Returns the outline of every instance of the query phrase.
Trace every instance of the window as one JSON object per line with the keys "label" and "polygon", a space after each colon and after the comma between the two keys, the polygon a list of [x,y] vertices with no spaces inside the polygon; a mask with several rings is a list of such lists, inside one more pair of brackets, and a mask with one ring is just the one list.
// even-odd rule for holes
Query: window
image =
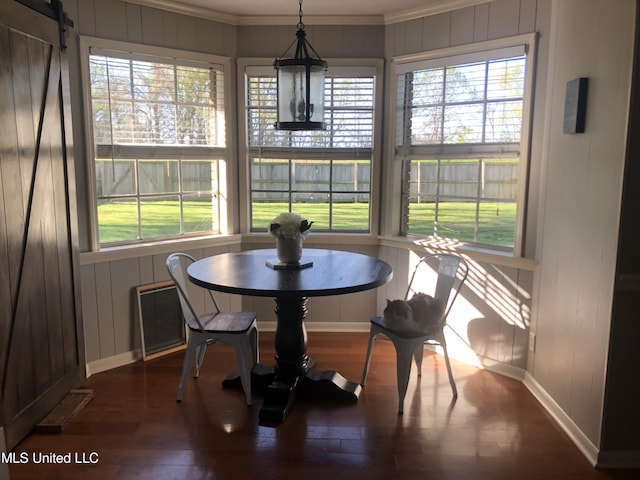
{"label": "window", "polygon": [[281,211],[294,211],[314,222],[314,231],[340,232],[369,232],[371,221],[371,168],[374,149],[374,119],[376,67],[330,68],[325,77],[324,94],[324,118],[327,128],[323,131],[279,131],[274,128],[276,117],[276,77],[272,67],[247,67],[245,110],[250,189],[250,227],[252,231],[264,231],[271,220]]}
{"label": "window", "polygon": [[222,65],[206,61],[182,60],[173,56],[138,54],[114,49],[90,47],[88,51],[88,70],[90,82],[90,104],[94,145],[95,173],[95,190],[97,205],[97,232],[100,245],[123,244],[201,234],[219,233],[219,204],[218,200],[219,164],[226,157],[225,140],[224,75]]}
{"label": "window", "polygon": [[402,164],[402,233],[486,245],[502,249],[515,249],[518,229],[517,211],[523,179],[522,156],[523,137],[528,136],[522,129],[526,102],[527,58],[524,45],[462,55],[450,56],[398,64],[396,71],[397,103],[395,156]]}

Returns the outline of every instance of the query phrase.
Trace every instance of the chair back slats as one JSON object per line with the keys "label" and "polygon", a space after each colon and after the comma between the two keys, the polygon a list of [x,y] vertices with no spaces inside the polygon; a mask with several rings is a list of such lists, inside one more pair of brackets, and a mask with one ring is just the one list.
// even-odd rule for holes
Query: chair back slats
{"label": "chair back slats", "polygon": [[188,262],[192,262],[196,260],[190,255],[182,253],[173,253],[167,258],[166,263],[169,273],[176,285],[181,306],[185,322],[191,327],[197,325],[200,330],[205,330],[190,302],[187,291],[187,285],[185,273],[185,268],[182,263],[183,259]]}
{"label": "chair back slats", "polygon": [[[426,293],[417,284],[421,279],[419,272],[425,269],[430,270],[434,270],[433,262],[437,260],[437,279],[433,296],[436,299],[440,300],[445,307],[444,319],[446,319],[451,308],[468,274],[468,264],[463,258],[457,255],[445,253],[436,253],[423,256],[417,264],[412,274],[405,297],[406,300],[413,294],[420,292]],[[456,278],[458,282],[457,288],[454,288],[456,284]],[[451,292],[455,293],[451,299]]]}

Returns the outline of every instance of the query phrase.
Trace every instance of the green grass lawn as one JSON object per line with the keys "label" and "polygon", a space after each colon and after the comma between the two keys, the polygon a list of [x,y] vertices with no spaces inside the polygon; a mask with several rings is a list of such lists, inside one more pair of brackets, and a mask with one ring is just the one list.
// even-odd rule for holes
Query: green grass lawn
{"label": "green grass lawn", "polygon": [[[477,234],[475,230],[475,204],[450,202],[439,204],[437,234],[443,237],[509,247],[514,243],[515,204],[499,203],[482,204],[480,209]],[[137,218],[137,205],[133,202],[102,203],[98,208],[100,243],[124,242],[138,239]],[[142,220],[142,239],[148,239],[179,234],[179,221],[180,215],[178,202],[166,201],[146,202],[140,209]],[[369,205],[364,203],[333,204],[332,229],[336,231],[368,231]],[[213,226],[211,216],[211,204],[206,202],[183,202],[185,233],[212,231]],[[410,207],[410,219],[409,233],[421,236],[430,236],[435,234],[433,221],[435,213],[434,203],[412,203]],[[294,205],[293,211],[314,223],[312,230],[320,231],[329,229],[330,205],[321,203],[304,203]],[[252,207],[252,225],[255,230],[266,232],[271,220],[280,213],[288,210],[287,203],[254,203]]]}
{"label": "green grass lawn", "polygon": [[[136,202],[114,202],[112,203],[104,203],[98,206],[98,214],[100,243],[109,243],[129,241],[138,239],[138,226],[137,222],[138,214]],[[180,234],[179,224],[180,220],[179,205],[177,201],[155,201],[144,203],[140,209],[140,215],[142,219],[141,238],[146,239],[176,235]],[[184,233],[191,233],[211,231],[213,227],[210,202],[183,202]]]}
{"label": "green grass lawn", "polygon": [[[333,230],[354,231],[369,231],[369,205],[365,203],[335,203],[333,207],[333,217],[331,226]],[[330,226],[330,205],[323,203],[302,203],[293,206],[292,211],[314,223],[311,230],[328,230]],[[265,232],[272,220],[280,213],[288,211],[288,203],[254,203],[252,207],[252,227],[257,230],[264,228]]]}
{"label": "green grass lawn", "polygon": [[516,211],[516,203],[481,203],[478,215],[477,232],[475,219],[476,211],[476,204],[451,202],[439,204],[437,227],[433,221],[435,214],[435,205],[431,203],[411,203],[410,208],[410,218],[409,233],[421,236],[430,236],[436,234],[441,237],[479,243],[509,247],[514,246],[514,234]]}

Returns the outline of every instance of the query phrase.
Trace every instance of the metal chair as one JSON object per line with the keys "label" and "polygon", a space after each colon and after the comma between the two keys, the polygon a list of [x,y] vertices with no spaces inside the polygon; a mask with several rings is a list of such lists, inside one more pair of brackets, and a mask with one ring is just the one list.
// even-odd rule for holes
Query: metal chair
{"label": "metal chair", "polygon": [[214,309],[212,313],[197,315],[189,300],[186,279],[186,266],[196,260],[186,253],[173,253],[167,258],[166,263],[170,275],[176,285],[185,322],[189,330],[188,337],[181,378],[178,390],[177,401],[181,403],[190,367],[195,357],[195,365],[194,378],[198,377],[208,343],[220,341],[234,347],[240,372],[241,383],[246,397],[247,406],[252,406],[251,381],[251,371],[258,361],[258,332],[255,312],[221,312],[211,291],[207,290],[211,299]]}
{"label": "metal chair", "polygon": [[[437,279],[433,298],[440,300],[445,307],[443,316],[440,321],[426,332],[406,331],[397,331],[390,328],[385,322],[384,317],[378,316],[371,319],[368,348],[361,383],[364,387],[369,368],[373,345],[377,335],[382,334],[392,341],[396,351],[397,363],[397,383],[399,398],[398,414],[403,414],[403,404],[407,389],[413,356],[418,370],[418,376],[421,376],[421,367],[425,343],[442,345],[449,379],[454,399],[457,399],[457,390],[451,369],[444,332],[447,317],[458,294],[467,277],[469,268],[467,263],[461,256],[445,253],[436,253],[423,256],[416,266],[411,277],[404,299],[407,300],[416,293],[425,291],[422,287],[419,288],[420,272],[431,269],[436,270],[432,263],[437,262]],[[450,296],[457,278],[458,280],[453,296]]]}

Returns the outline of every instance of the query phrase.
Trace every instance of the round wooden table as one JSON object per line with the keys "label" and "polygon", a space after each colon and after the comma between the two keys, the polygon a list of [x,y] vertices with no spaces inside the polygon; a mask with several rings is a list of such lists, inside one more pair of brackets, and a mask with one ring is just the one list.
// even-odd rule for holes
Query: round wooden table
{"label": "round wooden table", "polygon": [[344,251],[306,248],[303,253],[300,265],[311,264],[305,268],[279,268],[275,249],[265,249],[216,255],[199,260],[190,265],[187,270],[190,281],[207,289],[234,294],[275,297],[277,324],[275,338],[276,363],[272,370],[259,366],[254,371],[254,376],[267,377],[269,384],[265,392],[264,402],[260,412],[260,419],[268,421],[282,421],[293,404],[296,390],[301,389],[320,395],[327,394],[348,400],[357,400],[361,390],[361,385],[349,381],[335,371],[319,371],[313,368],[313,362],[307,353],[307,336],[304,321],[307,310],[306,304],[309,297],[348,294],[376,288],[389,282],[392,277],[392,269],[386,262],[370,256]]}

